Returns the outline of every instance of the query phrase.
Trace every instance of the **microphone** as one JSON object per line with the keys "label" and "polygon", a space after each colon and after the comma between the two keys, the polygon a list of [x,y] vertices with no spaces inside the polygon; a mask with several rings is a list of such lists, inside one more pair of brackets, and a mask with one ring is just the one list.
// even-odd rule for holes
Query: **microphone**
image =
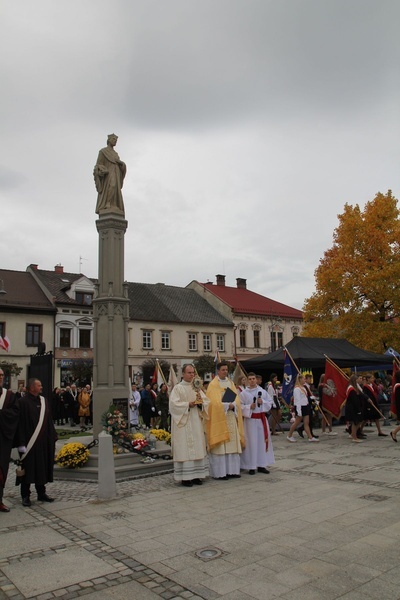
{"label": "microphone", "polygon": [[[262,397],[262,393],[260,390],[258,393],[258,401],[260,401]],[[257,403],[259,407],[260,406],[262,405],[258,403],[260,402]]]}

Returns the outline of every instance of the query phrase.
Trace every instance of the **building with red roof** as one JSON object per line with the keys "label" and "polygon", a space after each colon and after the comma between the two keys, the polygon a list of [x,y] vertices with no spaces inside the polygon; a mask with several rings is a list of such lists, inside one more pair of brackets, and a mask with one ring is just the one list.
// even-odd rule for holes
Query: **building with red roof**
{"label": "building with red roof", "polygon": [[[228,319],[233,321],[235,330],[234,341],[234,347],[230,351],[225,347],[226,357],[229,358],[229,354],[236,356],[239,360],[265,354],[285,345],[295,336],[300,335],[303,324],[303,315],[301,311],[247,289],[247,279],[236,278],[236,287],[226,286],[224,275],[216,275],[216,284],[211,282],[201,283],[195,280],[186,286],[192,288]],[[221,357],[225,357],[225,353],[221,353]]]}

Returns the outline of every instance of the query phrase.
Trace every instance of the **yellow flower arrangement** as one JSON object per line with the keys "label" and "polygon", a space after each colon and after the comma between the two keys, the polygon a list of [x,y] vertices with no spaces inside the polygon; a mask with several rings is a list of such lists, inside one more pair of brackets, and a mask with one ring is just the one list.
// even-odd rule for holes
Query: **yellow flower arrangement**
{"label": "yellow flower arrangement", "polygon": [[151,429],[149,433],[153,435],[158,440],[164,441],[168,444],[170,445],[171,443],[171,435],[168,431],[161,429]]}
{"label": "yellow flower arrangement", "polygon": [[75,442],[73,443],[69,443],[64,445],[58,453],[55,462],[62,467],[69,468],[79,468],[83,466],[89,459],[90,453],[87,447],[81,443]]}

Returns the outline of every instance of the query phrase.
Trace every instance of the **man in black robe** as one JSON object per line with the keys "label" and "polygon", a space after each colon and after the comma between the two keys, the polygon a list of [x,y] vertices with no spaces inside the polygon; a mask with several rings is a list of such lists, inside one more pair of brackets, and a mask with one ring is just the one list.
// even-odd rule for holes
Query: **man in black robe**
{"label": "man in black robe", "polygon": [[[17,436],[18,442],[18,448],[25,473],[21,476],[17,476],[16,484],[21,486],[22,505],[27,507],[31,506],[30,495],[30,484],[34,483],[39,501],[50,502],[54,500],[46,494],[46,484],[53,481],[54,456],[57,437],[47,399],[40,395],[42,388],[41,382],[37,379],[33,378],[28,380],[27,389],[27,394],[19,400],[19,420]],[[42,415],[43,421],[39,429],[38,427]]]}
{"label": "man in black robe", "polygon": [[18,424],[18,410],[14,395],[11,391],[3,388],[4,376],[4,372],[0,368],[0,512],[9,512],[9,508],[3,504],[3,493],[7,477],[14,435]]}

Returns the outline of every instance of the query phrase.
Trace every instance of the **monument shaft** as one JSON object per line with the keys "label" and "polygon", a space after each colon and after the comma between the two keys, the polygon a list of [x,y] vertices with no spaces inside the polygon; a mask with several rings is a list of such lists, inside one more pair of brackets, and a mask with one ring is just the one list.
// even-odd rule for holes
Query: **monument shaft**
{"label": "monument shaft", "polygon": [[93,431],[95,438],[102,430],[101,417],[115,398],[129,398],[128,343],[129,304],[127,287],[124,283],[124,237],[128,224],[121,212],[110,209],[101,212],[96,224],[99,235],[99,279],[97,287],[97,294],[93,301],[94,335],[93,396]]}

